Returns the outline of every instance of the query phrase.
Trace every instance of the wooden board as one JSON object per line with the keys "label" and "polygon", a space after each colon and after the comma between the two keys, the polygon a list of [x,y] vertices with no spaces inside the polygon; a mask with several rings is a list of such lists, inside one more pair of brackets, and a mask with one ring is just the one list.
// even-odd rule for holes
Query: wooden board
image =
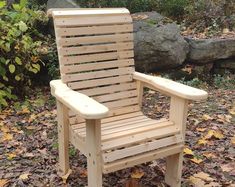
{"label": "wooden board", "polygon": [[59,17],[55,19],[54,20],[54,25],[59,27],[78,26],[99,25],[104,25],[119,24],[128,23],[132,23],[132,18],[128,15],[115,15],[107,16],[99,15],[95,15],[93,16],[88,16],[70,17]]}
{"label": "wooden board", "polygon": [[133,34],[129,33],[125,33],[123,34],[118,34],[100,35],[79,37],[75,37],[63,38],[58,39],[58,43],[59,45],[64,47],[67,46],[79,45],[92,44],[107,43],[120,42],[124,42],[133,41]]}
{"label": "wooden board", "polygon": [[100,34],[107,34],[120,33],[133,32],[133,25],[131,24],[118,24],[120,25],[115,25],[99,26],[95,26],[93,25],[85,27],[64,28],[57,28],[57,35],[59,41],[60,39],[60,37],[71,36],[89,35]]}

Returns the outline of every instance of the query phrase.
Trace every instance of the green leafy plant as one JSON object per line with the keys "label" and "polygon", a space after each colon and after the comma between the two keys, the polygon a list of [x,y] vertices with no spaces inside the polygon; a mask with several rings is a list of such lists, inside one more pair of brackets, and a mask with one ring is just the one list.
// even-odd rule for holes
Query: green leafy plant
{"label": "green leafy plant", "polygon": [[4,2],[0,1],[0,18],[1,16],[0,23],[0,81],[1,90],[0,97],[0,106],[7,106],[7,100],[17,98],[12,94],[19,95],[24,95],[25,90],[31,85],[31,78],[41,70],[41,67],[46,64],[41,60],[43,55],[44,56],[48,54],[48,42],[45,38],[47,37],[37,28],[43,27],[43,25],[47,24],[47,18],[44,12],[40,11],[35,11],[27,8],[27,0],[21,0],[19,4],[13,4],[13,8],[9,11],[5,6]]}

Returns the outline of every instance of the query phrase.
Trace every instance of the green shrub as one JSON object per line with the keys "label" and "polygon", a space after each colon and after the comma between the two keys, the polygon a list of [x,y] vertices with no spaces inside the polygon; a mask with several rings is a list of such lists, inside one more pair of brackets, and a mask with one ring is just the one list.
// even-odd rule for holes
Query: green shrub
{"label": "green shrub", "polygon": [[14,99],[13,94],[19,95],[23,95],[27,87],[31,85],[31,78],[41,70],[41,67],[45,65],[44,60],[43,62],[42,57],[48,54],[48,41],[45,35],[39,30],[47,24],[48,19],[43,11],[36,11],[26,8],[27,0],[21,0],[19,4],[14,4],[12,10],[7,10],[4,6],[4,2],[0,1],[0,55],[0,85],[1,89],[0,98],[0,105],[7,105],[6,99]]}
{"label": "green shrub", "polygon": [[178,18],[183,16],[185,13],[185,11],[187,7],[189,4],[189,0],[159,0],[159,8],[160,12],[164,13],[163,14],[167,16],[174,17]]}
{"label": "green shrub", "polygon": [[149,11],[156,10],[158,4],[158,0],[77,0],[77,3],[82,7],[125,7],[129,9],[132,13],[136,12]]}

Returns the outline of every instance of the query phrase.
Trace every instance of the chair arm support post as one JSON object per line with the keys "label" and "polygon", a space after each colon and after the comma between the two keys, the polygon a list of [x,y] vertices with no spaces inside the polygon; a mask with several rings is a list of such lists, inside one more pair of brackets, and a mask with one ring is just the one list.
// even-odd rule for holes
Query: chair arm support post
{"label": "chair arm support post", "polygon": [[88,174],[89,172],[88,179],[88,186],[91,187],[101,187],[102,185],[102,171],[101,142],[101,120],[99,119],[93,120],[89,119],[87,120],[86,121],[86,136],[87,156],[87,160]]}
{"label": "chair arm support post", "polygon": [[57,101],[57,112],[58,130],[58,136],[59,154],[59,174],[63,176],[63,175],[67,174],[67,173],[69,169],[69,129],[69,123],[68,108],[61,103],[62,102]]}
{"label": "chair arm support post", "polygon": [[143,82],[139,81],[137,81],[137,88],[138,102],[140,108],[142,108],[143,93],[144,89],[143,91],[144,88],[144,86]]}
{"label": "chair arm support post", "polygon": [[174,122],[177,128],[181,131],[182,136],[183,140],[185,137],[185,133],[187,117],[188,109],[188,100],[175,96],[172,96],[171,99],[170,104],[170,108],[169,117],[170,121]]}

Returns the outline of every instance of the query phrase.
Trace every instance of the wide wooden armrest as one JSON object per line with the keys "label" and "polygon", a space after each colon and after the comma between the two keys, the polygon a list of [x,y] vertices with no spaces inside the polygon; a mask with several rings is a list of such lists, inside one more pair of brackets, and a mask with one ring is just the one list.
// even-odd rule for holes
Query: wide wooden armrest
{"label": "wide wooden armrest", "polygon": [[134,72],[133,74],[133,78],[136,80],[143,82],[145,86],[157,90],[170,96],[176,96],[189,100],[193,100],[197,101],[199,100],[203,100],[207,99],[208,95],[205,91],[188,86],[171,80],[159,77],[152,76],[137,72]]}
{"label": "wide wooden armrest", "polygon": [[108,115],[109,109],[105,106],[99,103],[93,99],[85,95],[78,92],[74,91],[71,89],[65,84],[60,80],[54,80],[50,82],[50,83],[52,95],[56,97],[56,99],[75,112],[83,118],[86,119],[100,119],[105,117]]}

